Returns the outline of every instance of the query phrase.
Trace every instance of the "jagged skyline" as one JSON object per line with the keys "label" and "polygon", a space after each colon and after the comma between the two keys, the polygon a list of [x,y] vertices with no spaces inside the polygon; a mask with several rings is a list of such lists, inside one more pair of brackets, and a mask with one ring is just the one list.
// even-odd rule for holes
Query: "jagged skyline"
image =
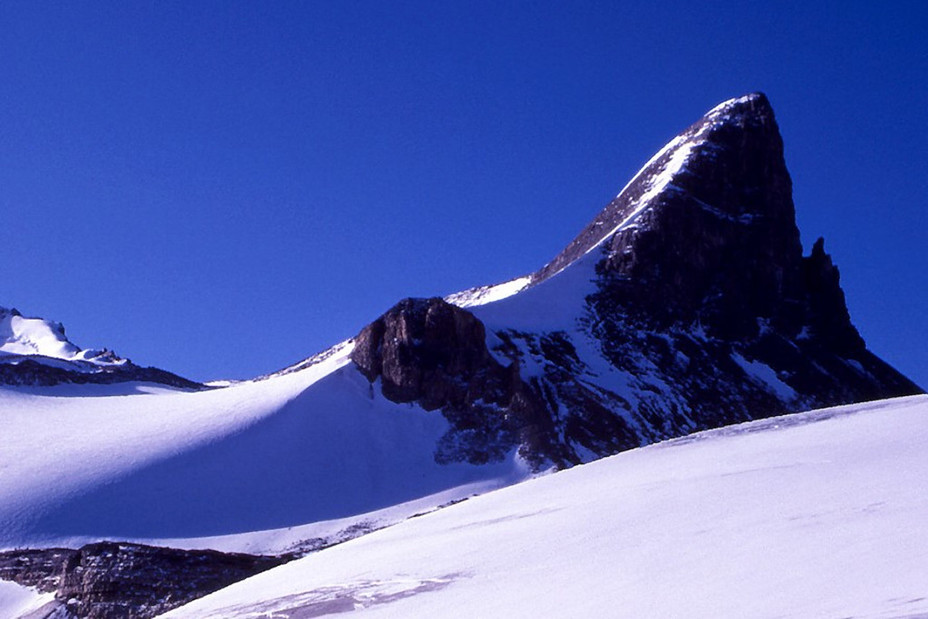
{"label": "jagged skyline", "polygon": [[0,9],[10,28],[3,42],[6,135],[0,150],[0,182],[10,222],[2,236],[7,254],[3,305],[64,323],[74,341],[84,347],[111,347],[124,356],[198,379],[247,378],[281,368],[349,336],[402,297],[439,295],[532,272],[554,256],[666,140],[723,99],[760,89],[770,95],[783,132],[805,250],[821,234],[841,271],[851,314],[871,349],[924,386],[928,364],[919,343],[925,331],[923,182],[926,123],[924,8],[919,4],[812,8],[740,6],[724,10],[674,6],[627,9],[543,6],[531,13],[482,6],[451,14],[429,7],[314,9],[220,4],[147,8],[59,7],[55,13],[10,4]]}

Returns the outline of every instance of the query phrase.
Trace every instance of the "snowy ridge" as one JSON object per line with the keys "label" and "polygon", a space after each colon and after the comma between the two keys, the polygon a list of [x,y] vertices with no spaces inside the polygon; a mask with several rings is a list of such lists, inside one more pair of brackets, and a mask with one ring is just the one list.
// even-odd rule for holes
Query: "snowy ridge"
{"label": "snowy ridge", "polygon": [[[616,197],[617,201],[630,187],[643,180],[645,172],[651,172],[644,182],[645,191],[637,198],[631,211],[619,224],[605,234],[601,239],[588,249],[587,253],[600,246],[617,232],[630,226],[645,209],[650,205],[652,200],[671,184],[675,175],[683,169],[693,150],[694,146],[693,140],[702,137],[702,132],[691,138],[685,135],[677,136],[657,153],[633,178]],[[656,171],[650,171],[651,167],[661,160],[665,160]]]}
{"label": "snowy ridge", "polygon": [[473,307],[495,302],[512,296],[520,292],[530,285],[532,280],[531,276],[524,276],[498,284],[472,288],[446,296],[445,300],[450,303],[463,308]]}
{"label": "snowy ridge", "polygon": [[[683,171],[695,148],[718,123],[729,120],[731,107],[752,99],[753,94],[724,102],[709,112],[705,117],[712,121],[702,124],[698,131],[692,134],[685,133],[677,136],[651,157],[615,197],[614,201],[619,201],[635,187],[635,191],[644,191],[634,199],[629,213],[616,225],[603,235],[583,253],[588,254],[611,238],[619,231],[632,227],[640,215],[651,205],[653,200],[673,184],[674,178]],[[472,288],[446,296],[445,300],[457,306],[467,308],[485,305],[509,298],[520,293],[532,285],[534,279],[533,275],[526,275],[499,284]],[[552,277],[569,267],[570,263],[546,277]]]}
{"label": "snowy ridge", "polygon": [[0,307],[0,362],[13,362],[19,357],[44,357],[83,364],[88,363],[97,366],[113,366],[124,365],[127,361],[116,356],[113,352],[106,349],[81,349],[66,338],[64,328],[61,324],[44,319],[23,317],[17,310]]}
{"label": "snowy ridge", "polygon": [[635,200],[631,211],[621,222],[608,232],[596,243],[588,249],[587,253],[600,246],[618,232],[632,227],[641,214],[651,205],[653,200],[672,185],[675,177],[686,169],[686,164],[693,154],[696,147],[705,141],[706,137],[720,124],[731,121],[733,108],[756,99],[758,95],[750,94],[723,102],[708,112],[704,117],[704,121],[693,134],[683,133],[672,140],[650,159],[616,196],[617,201],[632,187],[643,181],[644,190]]}
{"label": "snowy ridge", "polygon": [[[354,339],[349,339],[338,343],[331,347],[307,358],[299,362],[276,372],[253,379],[255,381],[265,380],[269,378],[290,374],[308,369],[321,364],[332,358],[341,359],[343,364],[347,362],[354,347]],[[227,381],[223,386],[231,384]]]}
{"label": "snowy ridge", "polygon": [[732,110],[737,106],[755,101],[759,98],[760,94],[755,92],[727,100],[717,105],[704,115],[716,122],[722,122],[730,119]]}

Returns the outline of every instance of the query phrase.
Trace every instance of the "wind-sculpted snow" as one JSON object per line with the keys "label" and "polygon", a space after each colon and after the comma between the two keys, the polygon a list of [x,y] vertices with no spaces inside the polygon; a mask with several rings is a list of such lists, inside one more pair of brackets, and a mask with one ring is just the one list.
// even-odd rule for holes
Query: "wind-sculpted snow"
{"label": "wind-sculpted snow", "polygon": [[360,613],[367,617],[612,617],[779,617],[800,619],[842,617],[920,617],[928,613],[928,530],[922,525],[928,512],[928,494],[921,492],[928,470],[924,449],[928,436],[928,397],[916,397],[810,412],[729,427],[638,449],[491,493],[278,567],[169,613],[166,617],[200,619],[269,616],[284,618]]}

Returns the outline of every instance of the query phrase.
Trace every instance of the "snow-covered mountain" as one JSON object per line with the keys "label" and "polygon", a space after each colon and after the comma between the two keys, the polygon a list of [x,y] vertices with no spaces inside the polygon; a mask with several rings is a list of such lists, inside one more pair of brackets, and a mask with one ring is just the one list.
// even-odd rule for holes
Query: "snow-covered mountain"
{"label": "snow-covered mountain", "polygon": [[[779,131],[767,98],[755,93],[720,104],[663,148],[561,254],[537,272],[509,282],[433,299],[405,299],[341,344],[274,374],[220,388],[201,389],[159,370],[139,368],[114,356],[81,352],[55,324],[3,313],[0,426],[7,440],[0,454],[0,550],[0,577],[55,592],[75,616],[104,617],[130,607],[135,616],[151,616],[273,564],[533,476],[709,428],[828,406],[920,393],[920,389],[869,351],[849,320],[836,269],[820,241],[803,257]],[[164,583],[184,582],[155,600],[138,582],[151,571]],[[196,578],[172,580],[169,565],[198,565]],[[271,559],[209,554],[201,550],[274,555]],[[18,589],[7,589],[11,599],[34,603]],[[149,546],[198,551],[181,555]]]}
{"label": "snow-covered mountain", "polygon": [[63,325],[43,319],[23,317],[18,310],[0,307],[0,352],[5,360],[13,358],[35,356],[74,362],[84,362],[97,366],[122,365],[127,361],[118,357],[112,352],[105,349],[99,350],[82,350],[67,339]]}
{"label": "snow-covered mountain", "polygon": [[658,152],[606,208],[552,262],[533,274],[502,284],[452,295],[446,300],[404,300],[360,333],[351,359],[387,398],[441,410],[453,425],[439,449],[439,457],[479,462],[500,457],[514,447],[536,467],[572,465],[673,436],[770,415],[921,392],[919,388],[868,351],[848,315],[837,272],[820,239],[803,258],[779,129],[766,96],[756,93],[718,105]]}
{"label": "snow-covered mountain", "polygon": [[187,389],[200,389],[201,385],[160,369],[139,367],[127,359],[118,357],[113,351],[106,349],[82,349],[67,339],[63,324],[44,319],[24,317],[18,310],[0,307],[0,384],[49,386],[64,383],[111,383],[131,381],[141,381],[159,383]]}

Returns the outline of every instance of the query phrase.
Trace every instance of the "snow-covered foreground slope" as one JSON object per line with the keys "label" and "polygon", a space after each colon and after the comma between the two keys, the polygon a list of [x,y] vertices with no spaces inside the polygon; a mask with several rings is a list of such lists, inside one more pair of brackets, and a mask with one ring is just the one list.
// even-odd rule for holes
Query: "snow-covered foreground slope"
{"label": "snow-covered foreground slope", "polygon": [[913,617],[928,614],[928,495],[924,490],[928,472],[928,396],[915,397],[827,409],[724,428],[638,449],[479,497],[320,552],[239,583],[167,614],[171,617],[307,617],[362,609],[366,616],[417,617]]}
{"label": "snow-covered foreground slope", "polygon": [[296,547],[305,538],[336,536],[360,515],[387,508],[386,512],[365,517],[365,527],[371,528],[435,505],[522,479],[527,474],[515,458],[481,468],[466,464],[437,465],[433,456],[436,443],[449,426],[441,414],[387,401],[348,363],[350,344],[337,347],[304,369],[211,391],[184,392],[143,384],[97,385],[64,385],[48,388],[0,387],[0,423],[5,441],[0,453],[0,548],[62,545],[72,547],[102,539],[132,540],[183,547],[207,547],[254,552],[278,552]]}

